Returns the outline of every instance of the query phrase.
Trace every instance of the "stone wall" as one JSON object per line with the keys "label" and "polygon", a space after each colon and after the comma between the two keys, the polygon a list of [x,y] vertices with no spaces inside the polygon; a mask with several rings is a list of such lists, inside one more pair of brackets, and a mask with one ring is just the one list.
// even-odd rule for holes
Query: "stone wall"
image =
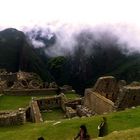
{"label": "stone wall", "polygon": [[17,76],[16,73],[7,73],[5,74],[0,74],[0,79],[1,87],[2,89],[6,89],[10,87],[15,83],[13,82],[17,80]]}
{"label": "stone wall", "polygon": [[3,81],[9,81],[13,82],[17,80],[17,74],[15,73],[8,73],[6,74],[0,74],[0,80]]}
{"label": "stone wall", "polygon": [[[66,117],[71,118],[77,116],[77,112],[76,109],[77,105],[81,105],[81,103],[82,99],[68,100],[64,94],[62,93],[59,95],[58,95],[50,97],[33,98],[34,101],[36,101],[41,112],[42,111],[46,111],[50,109],[56,108],[60,108],[66,113]],[[34,117],[34,114],[33,115]]]}
{"label": "stone wall", "polygon": [[118,110],[128,108],[133,106],[137,106],[140,105],[140,86],[130,86],[132,85],[128,86],[130,85],[126,86],[122,88],[118,97],[118,102],[117,100],[115,104],[118,108]]}
{"label": "stone wall", "polygon": [[112,101],[97,93],[92,91],[92,89],[86,89],[85,92],[84,102],[84,106],[89,108],[89,109],[97,114],[102,114],[114,111],[115,109],[116,111],[116,109],[113,102]]}
{"label": "stone wall", "polygon": [[77,116],[76,110],[74,110],[74,109],[70,107],[66,107],[66,116],[67,118],[71,118]]}
{"label": "stone wall", "polygon": [[80,99],[68,100],[69,101],[65,102],[65,106],[70,107],[74,109],[78,108],[77,107],[77,105],[81,105],[82,103],[82,98],[78,98]]}
{"label": "stone wall", "polygon": [[45,110],[55,108],[60,108],[61,106],[61,96],[57,95],[59,96],[46,97],[40,98],[35,99],[37,102],[39,106],[40,110]]}
{"label": "stone wall", "polygon": [[100,94],[101,95],[113,101],[114,102],[116,101],[119,91],[119,86],[116,80],[113,76],[107,76],[103,77],[100,77],[95,84],[93,88],[93,91]]}
{"label": "stone wall", "polygon": [[0,111],[0,126],[8,126],[17,125],[21,125],[25,123],[26,121],[25,111],[23,110],[20,110],[16,111]]}
{"label": "stone wall", "polygon": [[43,121],[42,116],[40,112],[40,109],[37,102],[38,101],[32,100],[31,103],[30,107],[31,106],[30,112],[31,111],[30,113],[32,114],[30,115],[32,119],[32,122],[38,123]]}
{"label": "stone wall", "polygon": [[26,95],[24,96],[29,95],[34,95],[32,96],[39,95],[49,95],[56,94],[56,90],[58,89],[54,88],[49,88],[47,89],[27,89],[13,90],[3,90],[2,93],[6,95],[14,95],[19,96],[22,95],[20,96]]}
{"label": "stone wall", "polygon": [[91,110],[85,106],[81,105],[78,105],[76,109],[78,117],[79,116],[80,117],[84,116],[89,117],[95,115],[95,112]]}

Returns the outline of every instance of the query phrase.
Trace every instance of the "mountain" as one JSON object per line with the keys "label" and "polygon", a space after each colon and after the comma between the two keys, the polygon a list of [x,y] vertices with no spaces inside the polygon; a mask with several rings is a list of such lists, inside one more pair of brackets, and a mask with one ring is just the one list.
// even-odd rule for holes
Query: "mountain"
{"label": "mountain", "polygon": [[[138,52],[130,53],[125,44],[120,44],[117,37],[109,34],[104,33],[96,38],[96,33],[91,32],[87,31],[83,31],[76,34],[75,39],[76,43],[73,50],[73,53],[67,53],[68,55],[61,56],[51,57],[45,54],[45,49],[49,47],[50,51],[58,39],[56,33],[50,34],[49,32],[45,34],[41,33],[44,31],[40,30],[37,32],[33,31],[26,34],[13,28],[9,28],[4,30],[0,32],[0,68],[4,68],[8,70],[6,71],[16,72],[20,70],[25,71],[38,73],[44,81],[56,81],[59,86],[67,84],[72,86],[78,93],[83,93],[85,88],[92,86],[96,82],[97,78],[101,76],[110,75],[115,76],[118,80],[122,79],[127,81],[129,83],[133,81],[140,81],[140,55]],[[32,41],[38,41],[43,43],[45,47],[35,47]],[[63,40],[58,41],[63,41]]]}
{"label": "mountain", "polygon": [[118,38],[115,36],[109,34],[103,33],[97,40],[96,37],[97,36],[94,32],[84,31],[80,33],[75,37],[76,42],[77,42],[74,48],[73,53],[64,57],[61,56],[49,59],[48,64],[48,66],[49,70],[59,84],[63,85],[64,84],[68,84],[72,85],[74,89],[79,92],[83,93],[85,88],[92,86],[100,76],[110,75],[115,76],[118,80],[122,79],[129,83],[136,80],[140,82],[140,54],[137,52],[131,53],[130,54],[128,49],[125,44],[122,44],[118,43]]}
{"label": "mountain", "polygon": [[50,81],[54,78],[51,75],[48,71],[46,66],[41,59],[36,53],[34,49],[30,43],[29,42],[24,33],[15,29],[11,28],[9,28],[0,32],[0,68],[5,68],[7,71],[16,72],[20,70],[25,71],[38,73],[44,81]]}

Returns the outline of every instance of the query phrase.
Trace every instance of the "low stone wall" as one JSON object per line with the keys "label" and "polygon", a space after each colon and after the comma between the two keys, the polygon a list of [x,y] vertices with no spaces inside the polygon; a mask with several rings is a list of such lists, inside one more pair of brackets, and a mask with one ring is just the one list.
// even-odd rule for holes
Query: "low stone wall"
{"label": "low stone wall", "polygon": [[133,106],[137,106],[140,105],[140,86],[128,86],[130,85],[123,87],[120,92],[117,102],[115,103],[118,108],[118,110],[123,110],[121,109],[129,108]]}
{"label": "low stone wall", "polygon": [[116,111],[116,109],[113,102],[112,101],[108,99],[103,96],[102,96],[99,94],[92,91],[92,89],[86,89],[85,92],[84,102],[84,106],[88,107],[89,109],[98,114],[102,114],[110,112],[113,112],[115,109]]}
{"label": "low stone wall", "polygon": [[66,95],[62,93],[60,94],[61,98],[61,107],[64,112],[66,112],[66,103],[68,100],[66,96],[64,96]]}
{"label": "low stone wall", "polygon": [[89,117],[95,115],[95,112],[84,106],[80,105],[78,105],[76,109],[78,117],[79,116],[80,117],[84,116]]}
{"label": "low stone wall", "polygon": [[66,116],[67,118],[71,118],[77,116],[76,110],[75,110],[70,107],[66,107]]}
{"label": "low stone wall", "polygon": [[115,77],[111,76],[104,76],[106,77],[102,77],[98,78],[98,79],[94,86],[92,90],[97,93],[98,93],[103,96],[113,101],[114,102],[115,102],[118,96],[119,90],[119,86],[117,82]]}
{"label": "low stone wall", "polygon": [[3,82],[5,80],[8,81],[13,82],[17,80],[17,74],[15,73],[9,73],[5,74],[0,74],[0,78]]}
{"label": "low stone wall", "polygon": [[61,96],[59,95],[50,97],[37,98],[33,100],[36,100],[39,106],[40,110],[45,110],[55,108],[61,107]]}
{"label": "low stone wall", "polygon": [[82,105],[82,98],[77,98],[79,99],[69,100],[66,102],[65,101],[65,106],[70,107],[74,109],[78,108],[77,107],[77,105]]}
{"label": "low stone wall", "polygon": [[8,126],[17,125],[21,125],[25,123],[26,121],[25,111],[21,110],[22,111],[0,111],[0,126]]}
{"label": "low stone wall", "polygon": [[55,88],[50,88],[46,89],[27,89],[13,90],[3,90],[2,93],[6,95],[14,95],[19,96],[22,95],[20,96],[33,95],[33,96],[40,95],[49,95],[56,94],[56,90],[58,89]]}
{"label": "low stone wall", "polygon": [[40,111],[37,101],[32,100],[31,103],[30,107],[31,106],[30,112],[31,110],[31,117],[33,122],[38,123],[43,121],[42,116],[40,112]]}

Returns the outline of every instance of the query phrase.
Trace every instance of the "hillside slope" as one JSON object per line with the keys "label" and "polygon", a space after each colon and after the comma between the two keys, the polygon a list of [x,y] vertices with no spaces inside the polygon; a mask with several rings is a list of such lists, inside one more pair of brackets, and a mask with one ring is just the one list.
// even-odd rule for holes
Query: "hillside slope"
{"label": "hillside slope", "polygon": [[[32,123],[27,123],[24,125],[20,126],[0,127],[0,139],[5,140],[30,140],[34,140],[41,136],[42,136],[47,140],[72,140],[78,132],[79,131],[79,127],[81,124],[85,124],[92,139],[97,138],[98,134],[98,130],[97,128],[100,123],[102,116],[92,116],[94,117],[79,118],[71,119],[67,119],[56,121],[48,121],[41,123],[34,124]],[[136,107],[135,109],[128,109],[124,111],[111,113],[112,114],[104,115],[107,118],[108,130],[109,135],[108,135],[103,139],[108,140],[116,140],[117,138],[121,140],[129,140],[126,138],[131,138],[131,140],[138,140],[140,135],[140,118],[139,120],[140,112],[140,107]],[[135,129],[133,130],[126,131],[129,129]],[[114,135],[114,131],[117,131],[117,135],[116,132]],[[129,132],[133,132],[130,135]],[[127,130],[123,132],[122,130]],[[113,135],[111,134],[113,131]]]}
{"label": "hillside slope", "polygon": [[[38,41],[42,41],[47,46],[40,48],[35,48],[29,39],[31,33],[26,34],[26,35],[22,32],[12,28],[4,30],[0,32],[0,68],[5,68],[9,71],[15,72],[21,70],[30,72],[34,72],[40,75],[44,81],[56,81],[58,85],[63,85],[67,84],[72,86],[77,92],[83,94],[85,89],[86,88],[94,85],[96,81],[100,76],[109,75],[115,76],[118,80],[122,79],[127,81],[128,83],[134,81],[140,81],[140,54],[136,52],[129,54],[128,50],[122,49],[126,46],[120,46],[117,42],[117,38],[114,36],[109,37],[104,34],[101,36],[99,40],[95,40],[95,35],[97,34],[88,31],[84,31],[78,34],[78,32],[76,38],[75,38],[77,42],[73,49],[73,53],[68,52],[63,56],[49,56],[45,53],[47,48],[54,50],[53,46],[58,39],[54,32],[54,36],[49,40],[46,35],[42,37],[43,31],[38,32],[41,34],[36,34],[34,40]],[[66,50],[60,50],[63,52]]]}
{"label": "hillside slope", "polygon": [[7,71],[16,72],[20,70],[24,71],[33,72],[34,72],[40,75],[44,81],[49,81],[53,79],[53,78],[49,72],[48,73],[47,68],[43,62],[28,42],[24,33],[15,29],[11,28],[7,29],[6,29],[0,32],[0,68],[5,68]]}

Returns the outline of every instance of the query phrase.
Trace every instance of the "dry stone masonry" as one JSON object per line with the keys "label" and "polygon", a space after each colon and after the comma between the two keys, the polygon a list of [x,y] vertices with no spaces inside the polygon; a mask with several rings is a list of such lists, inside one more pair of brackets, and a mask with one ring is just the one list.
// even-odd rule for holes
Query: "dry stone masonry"
{"label": "dry stone masonry", "polygon": [[26,121],[25,111],[21,109],[14,111],[0,111],[0,126],[8,126],[17,125],[21,125],[25,123]]}
{"label": "dry stone masonry", "polygon": [[[39,76],[37,74],[33,73],[22,72],[20,71],[16,73],[8,73],[3,68],[0,72],[0,98],[3,94],[10,95],[20,96],[27,95],[34,95],[32,96],[41,95],[46,95],[46,97],[42,97],[38,98],[37,97],[33,97],[29,105],[26,109],[21,109],[14,111],[0,111],[0,126],[19,125],[23,124],[27,121],[31,121],[37,123],[41,122],[43,121],[42,117],[41,112],[45,111],[46,112],[51,109],[56,108],[61,108],[65,113],[67,118],[71,118],[77,116],[81,117],[84,116],[89,117],[98,114],[103,114],[124,109],[127,108],[140,105],[140,83],[135,81],[128,85],[126,83],[124,80],[117,81],[115,77],[111,76],[100,77],[95,84],[93,88],[87,89],[85,90],[85,94],[83,98],[73,99],[67,99],[64,93],[57,95],[58,86],[55,82],[49,83],[43,83]],[[72,90],[72,86],[65,85],[61,87],[61,91],[66,92],[64,91]],[[53,94],[56,96],[47,96]]]}
{"label": "dry stone masonry", "polygon": [[117,81],[113,76],[107,76],[105,77],[100,77],[97,81],[94,87],[90,89],[87,89],[85,90],[84,105],[85,106],[97,114],[102,114],[111,112],[119,110],[124,110],[122,109],[133,107],[131,106],[136,106],[140,105],[140,83],[138,82],[133,82],[127,86],[126,83],[124,80]]}

